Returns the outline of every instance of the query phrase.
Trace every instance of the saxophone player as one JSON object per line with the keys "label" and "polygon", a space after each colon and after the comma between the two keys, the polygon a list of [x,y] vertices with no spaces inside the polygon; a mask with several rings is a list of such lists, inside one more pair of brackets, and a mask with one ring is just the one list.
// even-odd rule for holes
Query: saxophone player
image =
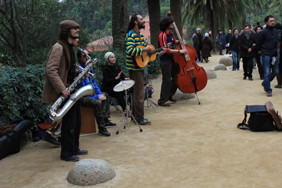
{"label": "saxophone player", "polygon": [[[76,61],[75,53],[73,47],[75,45],[77,45],[77,40],[79,36],[79,29],[80,25],[73,21],[69,20],[65,20],[60,23],[60,28],[59,39],[57,43],[55,43],[49,52],[47,58],[45,71],[42,100],[46,103],[52,105],[62,94],[66,99],[70,94],[67,88],[74,80],[77,74],[75,63]],[[83,155],[88,154],[88,150],[81,150],[79,147],[79,138],[81,126],[81,119],[80,104],[78,100],[71,108],[62,119],[61,136],[61,152],[60,159],[66,161],[78,161],[79,159],[78,155]],[[52,142],[52,137],[47,135],[46,141]]]}

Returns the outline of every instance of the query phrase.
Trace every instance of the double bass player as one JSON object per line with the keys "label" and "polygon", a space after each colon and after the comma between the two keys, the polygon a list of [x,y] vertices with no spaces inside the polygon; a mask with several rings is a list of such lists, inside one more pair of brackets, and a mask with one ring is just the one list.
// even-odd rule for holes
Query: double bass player
{"label": "double bass player", "polygon": [[[177,75],[178,71],[176,64],[174,62],[173,57],[173,53],[176,53],[187,54],[187,50],[177,50],[170,47],[175,44],[179,44],[180,42],[181,41],[175,39],[173,32],[170,30],[172,30],[174,26],[173,25],[174,20],[169,17],[165,17],[167,18],[162,19],[160,23],[160,28],[161,32],[158,38],[159,47],[167,47],[167,50],[165,52],[161,52],[159,53],[160,59],[160,65],[162,73],[162,83],[161,87],[160,98],[158,101],[158,105],[161,106],[166,107],[170,107],[170,104],[167,103],[167,101],[173,102],[175,103],[176,101],[172,99],[172,97],[176,91],[177,87],[175,77]],[[183,40],[182,43],[185,44],[185,40]]]}

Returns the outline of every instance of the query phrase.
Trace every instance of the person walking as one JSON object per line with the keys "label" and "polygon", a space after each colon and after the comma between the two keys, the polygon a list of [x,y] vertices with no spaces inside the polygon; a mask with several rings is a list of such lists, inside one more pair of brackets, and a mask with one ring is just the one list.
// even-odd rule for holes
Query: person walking
{"label": "person walking", "polygon": [[222,52],[224,39],[223,34],[221,29],[217,35],[216,40],[219,46],[219,55],[223,55],[223,53]]}
{"label": "person walking", "polygon": [[[255,49],[255,58],[258,69],[259,75],[260,75],[260,79],[262,80],[264,79],[264,75],[262,62],[261,59],[261,55],[259,54],[257,49]],[[257,26],[256,29],[256,37],[258,40],[258,36],[261,30],[263,29],[262,26]]]}
{"label": "person walking", "polygon": [[233,71],[238,70],[239,70],[240,66],[240,55],[239,38],[239,33],[238,29],[234,29],[233,34],[234,32],[234,34],[231,39],[230,42],[229,52],[233,53],[232,54],[233,63],[233,67],[232,69]]}
{"label": "person walking", "polygon": [[195,32],[192,37],[193,45],[194,48],[197,54],[197,57],[195,58],[196,62],[198,57],[199,62],[200,60],[199,51],[200,45],[200,41],[199,37],[197,33],[198,33],[198,31],[196,28]]}
{"label": "person walking", "polygon": [[204,59],[207,64],[209,60],[208,59],[210,56],[211,55],[210,52],[213,48],[211,40],[209,37],[209,34],[207,33],[205,33],[205,35],[203,39],[202,40],[202,59]]}
{"label": "person walking", "polygon": [[227,54],[231,51],[229,50],[230,48],[230,43],[232,36],[232,31],[230,28],[228,32],[225,36],[226,48],[226,54]]}
{"label": "person walking", "polygon": [[250,33],[250,29],[248,25],[246,25],[243,32],[242,33],[239,38],[239,45],[241,49],[240,54],[243,59],[243,67],[244,75],[243,79],[246,80],[247,76],[250,81],[254,80],[253,79],[252,77],[253,65],[253,59],[255,55],[255,51],[254,51],[256,47],[256,39],[255,35],[251,32]]}
{"label": "person walking", "polygon": [[279,61],[277,55],[277,37],[278,31],[274,28],[275,20],[274,16],[270,15],[268,15],[265,19],[266,27],[260,32],[258,36],[257,49],[260,54],[261,53],[264,72],[264,80],[262,83],[262,85],[267,93],[267,96],[270,97],[272,96],[272,91],[270,83],[275,77],[279,72]]}

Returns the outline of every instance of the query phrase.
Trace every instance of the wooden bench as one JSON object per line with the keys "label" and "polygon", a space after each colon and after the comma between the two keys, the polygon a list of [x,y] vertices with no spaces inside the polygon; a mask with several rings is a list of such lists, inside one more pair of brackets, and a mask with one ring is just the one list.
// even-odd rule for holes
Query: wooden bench
{"label": "wooden bench", "polygon": [[79,133],[96,133],[98,129],[97,126],[96,120],[94,115],[94,111],[93,108],[89,108],[83,107],[81,105],[81,132]]}

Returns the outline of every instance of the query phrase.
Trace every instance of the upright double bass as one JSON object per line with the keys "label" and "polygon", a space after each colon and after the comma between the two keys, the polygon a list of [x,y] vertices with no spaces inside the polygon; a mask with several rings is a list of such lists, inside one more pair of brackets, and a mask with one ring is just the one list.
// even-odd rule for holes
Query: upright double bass
{"label": "upright double bass", "polygon": [[[207,75],[204,69],[203,68],[198,66],[195,59],[197,55],[195,49],[191,46],[187,44],[185,44],[185,45],[180,42],[176,48],[176,49],[181,50],[182,50],[186,49],[188,53],[184,55],[185,54],[175,53],[173,55],[174,61],[179,67],[179,72],[176,76],[176,84],[177,86],[182,92],[187,93],[195,93],[197,97],[199,103],[200,105],[200,102],[197,95],[197,92],[200,91],[205,88],[205,87],[207,83]],[[174,21],[173,24],[174,28],[179,40],[182,41],[182,38]],[[169,11],[167,15],[171,18],[172,13]]]}

